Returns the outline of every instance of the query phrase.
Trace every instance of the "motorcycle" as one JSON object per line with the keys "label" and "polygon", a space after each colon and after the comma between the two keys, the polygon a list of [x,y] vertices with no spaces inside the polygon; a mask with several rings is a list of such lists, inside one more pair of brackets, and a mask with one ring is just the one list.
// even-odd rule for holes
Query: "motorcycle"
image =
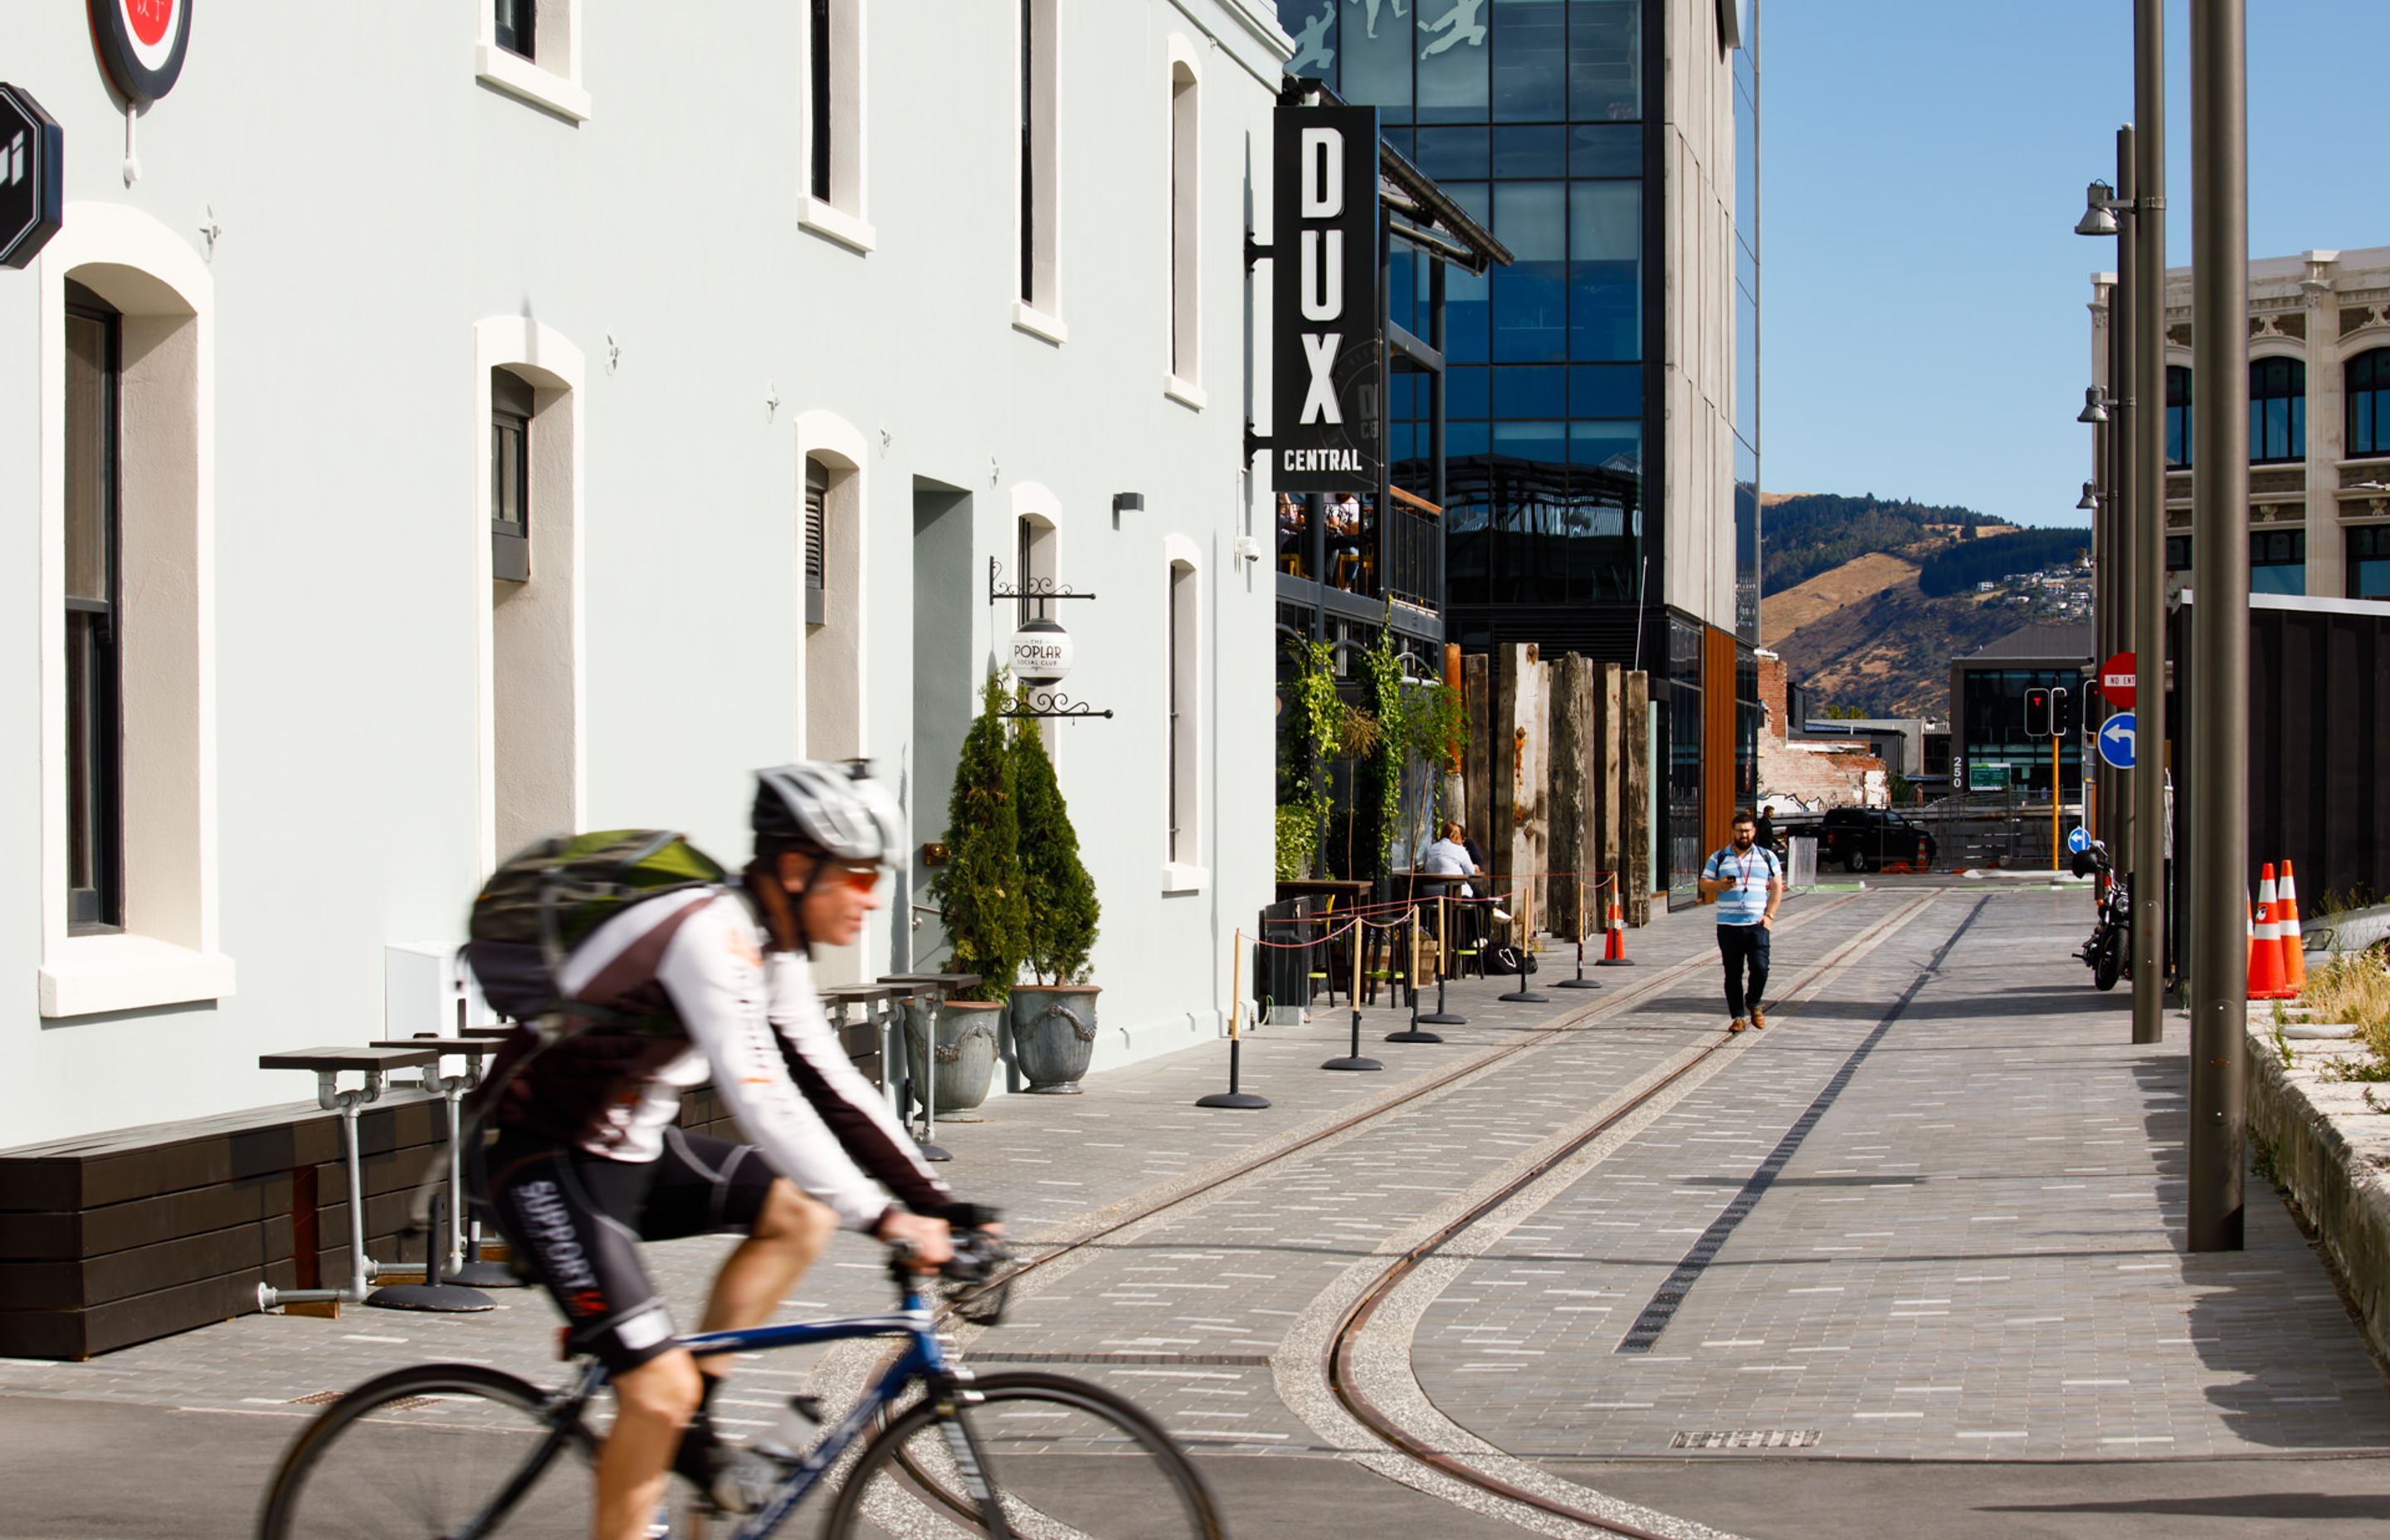
{"label": "motorcycle", "polygon": [[2131,901],[2129,879],[2117,873],[2103,841],[2093,841],[2085,850],[2075,854],[2070,866],[2076,878],[2098,876],[2101,887],[2093,930],[2076,956],[2093,970],[2095,986],[2102,992],[2111,991],[2121,978],[2128,977],[2131,927]]}

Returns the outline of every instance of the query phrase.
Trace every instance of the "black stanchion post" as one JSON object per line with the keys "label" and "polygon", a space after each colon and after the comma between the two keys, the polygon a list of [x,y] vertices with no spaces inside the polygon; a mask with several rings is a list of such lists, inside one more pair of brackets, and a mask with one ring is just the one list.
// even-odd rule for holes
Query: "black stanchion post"
{"label": "black stanchion post", "polygon": [[1436,1009],[1432,1013],[1417,1016],[1413,1025],[1466,1025],[1467,1018],[1447,1010],[1446,999],[1446,980],[1453,956],[1451,926],[1453,922],[1453,915],[1448,897],[1439,894],[1436,901],[1439,908],[1439,957]]}
{"label": "black stanchion post", "polygon": [[1380,1061],[1359,1055],[1359,1039],[1361,1020],[1360,1002],[1361,955],[1367,921],[1357,913],[1353,921],[1354,944],[1353,948],[1354,969],[1348,998],[1350,1007],[1350,1042],[1347,1055],[1324,1061],[1320,1068],[1330,1071],[1370,1072],[1381,1071],[1383,1067]]}
{"label": "black stanchion post", "polygon": [[[1500,1001],[1515,1003],[1549,1003],[1548,996],[1528,990],[1526,981],[1530,956],[1528,948],[1523,943],[1530,938],[1521,936],[1522,926],[1514,922],[1512,929],[1512,946],[1516,961],[1516,989],[1497,996]],[[1523,912],[1524,906],[1515,895],[1512,903],[1518,904]]]}
{"label": "black stanchion post", "polygon": [[1231,1018],[1229,1025],[1229,1084],[1227,1092],[1210,1094],[1198,1098],[1193,1104],[1200,1108],[1239,1110],[1263,1110],[1272,1105],[1265,1097],[1240,1091],[1240,1037],[1242,940],[1240,935],[1232,976]]}
{"label": "black stanchion post", "polygon": [[1419,947],[1419,910],[1415,904],[1410,912],[1410,930],[1408,938],[1410,960],[1404,965],[1410,1015],[1408,1027],[1387,1034],[1385,1042],[1440,1044],[1445,1040],[1438,1034],[1421,1030],[1415,967]]}
{"label": "black stanchion post", "polygon": [[1574,924],[1576,934],[1574,953],[1574,974],[1572,979],[1559,982],[1557,988],[1584,990],[1601,987],[1598,982],[1585,977],[1584,921],[1587,917],[1584,908],[1584,887],[1581,875],[1574,879],[1576,897]]}

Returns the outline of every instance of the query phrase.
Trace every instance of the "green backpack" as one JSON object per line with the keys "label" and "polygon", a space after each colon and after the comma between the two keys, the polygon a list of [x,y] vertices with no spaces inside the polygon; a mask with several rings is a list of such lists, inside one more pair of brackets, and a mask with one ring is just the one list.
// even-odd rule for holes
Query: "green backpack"
{"label": "green backpack", "polygon": [[664,894],[727,881],[727,871],[675,831],[632,828],[550,837],[527,847],[503,862],[477,894],[472,905],[465,954],[488,1003],[500,1013],[526,1022],[572,1005],[556,983],[556,974],[572,950],[603,922],[636,903]]}

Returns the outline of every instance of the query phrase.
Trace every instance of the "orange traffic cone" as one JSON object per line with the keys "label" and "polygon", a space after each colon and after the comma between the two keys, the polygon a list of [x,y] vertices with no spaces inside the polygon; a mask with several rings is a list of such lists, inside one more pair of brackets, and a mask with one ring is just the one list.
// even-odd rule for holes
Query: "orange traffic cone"
{"label": "orange traffic cone", "polygon": [[2281,963],[2284,984],[2291,996],[2294,997],[2303,991],[2306,976],[2303,941],[2292,862],[2286,859],[2282,864],[2280,890],[2281,913],[2278,922],[2281,934]]}
{"label": "orange traffic cone", "polygon": [[2286,997],[2281,969],[2279,926],[2273,917],[2279,902],[2273,864],[2263,865],[2252,930],[2246,997],[2252,1000],[2273,1000]]}
{"label": "orange traffic cone", "polygon": [[1595,965],[1599,967],[1632,966],[1631,960],[1625,956],[1624,946],[1625,927],[1622,909],[1614,881],[1607,908],[1607,929],[1604,956]]}

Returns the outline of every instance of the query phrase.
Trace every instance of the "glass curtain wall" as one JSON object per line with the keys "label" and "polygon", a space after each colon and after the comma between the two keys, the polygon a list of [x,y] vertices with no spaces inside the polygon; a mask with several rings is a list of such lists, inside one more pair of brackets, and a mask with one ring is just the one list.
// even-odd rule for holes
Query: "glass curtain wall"
{"label": "glass curtain wall", "polygon": [[[1320,78],[1349,101],[1380,107],[1386,138],[1514,251],[1516,263],[1478,278],[1454,271],[1447,277],[1446,603],[1454,607],[1634,602],[1643,556],[1643,15],[1646,0],[1415,0],[1398,9],[1393,0],[1279,0],[1279,17],[1299,45],[1289,71]],[[1395,376],[1389,421],[1395,482],[1427,495],[1427,388],[1423,376]],[[1427,267],[1396,247],[1392,305],[1394,324],[1425,335]]]}

